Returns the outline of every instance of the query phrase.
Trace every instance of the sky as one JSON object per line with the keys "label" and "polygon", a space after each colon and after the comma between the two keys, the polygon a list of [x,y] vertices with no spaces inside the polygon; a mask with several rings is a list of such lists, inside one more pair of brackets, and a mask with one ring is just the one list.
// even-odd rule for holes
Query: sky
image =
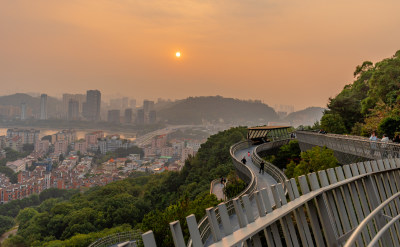
{"label": "sky", "polygon": [[[99,89],[105,95],[115,95],[128,96],[139,100],[160,98],[181,99],[190,96],[202,96],[217,95],[242,99],[258,99],[272,106],[276,104],[294,105],[297,110],[310,106],[326,106],[328,99],[339,93],[343,86],[352,82],[355,67],[366,60],[375,62],[393,55],[400,49],[399,15],[400,1],[395,0],[226,0],[13,0],[0,0],[0,95],[21,92],[38,92],[56,96],[66,93],[84,93],[89,89]],[[181,52],[181,58],[174,56],[177,51]]]}

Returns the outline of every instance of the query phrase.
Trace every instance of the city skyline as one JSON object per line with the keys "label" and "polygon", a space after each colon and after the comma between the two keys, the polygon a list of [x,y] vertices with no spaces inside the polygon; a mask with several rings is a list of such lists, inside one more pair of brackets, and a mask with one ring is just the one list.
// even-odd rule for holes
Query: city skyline
{"label": "city skyline", "polygon": [[[0,41],[0,80],[3,85],[1,94],[39,91],[51,95],[60,95],[65,92],[78,94],[94,87],[106,94],[122,93],[126,96],[132,95],[139,100],[161,98],[181,99],[190,96],[218,95],[242,99],[259,99],[269,105],[290,104],[300,109],[310,106],[326,106],[329,98],[339,93],[343,86],[352,82],[355,67],[367,59],[374,62],[393,55],[399,48],[400,34],[396,32],[400,17],[396,11],[400,6],[400,2],[391,0],[379,1],[346,1],[324,2],[312,0],[306,2],[256,1],[246,2],[236,1],[224,2],[185,0],[159,3],[152,0],[144,2],[114,1],[93,1],[51,2],[39,0],[34,2],[26,1],[10,1],[2,3],[0,11],[0,31],[3,37]],[[181,56],[176,58],[176,52],[180,52]],[[285,97],[295,93],[296,97]]]}

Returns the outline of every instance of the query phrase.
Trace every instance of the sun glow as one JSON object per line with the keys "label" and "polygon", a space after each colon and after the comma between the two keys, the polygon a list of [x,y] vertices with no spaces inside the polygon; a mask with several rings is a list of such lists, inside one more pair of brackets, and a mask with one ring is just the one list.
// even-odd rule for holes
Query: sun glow
{"label": "sun glow", "polygon": [[181,55],[181,54],[178,50],[178,53],[177,51],[175,55],[178,59]]}

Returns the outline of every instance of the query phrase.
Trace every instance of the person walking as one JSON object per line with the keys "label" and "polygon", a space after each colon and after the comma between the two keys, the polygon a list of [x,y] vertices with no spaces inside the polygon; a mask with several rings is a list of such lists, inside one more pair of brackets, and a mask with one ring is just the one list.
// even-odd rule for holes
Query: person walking
{"label": "person walking", "polygon": [[373,156],[374,155],[376,147],[376,142],[378,139],[376,135],[375,131],[373,131],[369,139],[370,139],[371,142],[370,147],[371,148],[370,153]]}
{"label": "person walking", "polygon": [[387,144],[389,143],[389,139],[385,133],[382,137],[381,142],[382,142],[381,147],[381,154],[382,158],[387,158],[388,154],[387,148],[388,146]]}
{"label": "person walking", "polygon": [[261,161],[260,165],[260,169],[259,173],[262,173],[263,176],[264,173],[264,167],[265,165],[263,161]]}
{"label": "person walking", "polygon": [[247,162],[245,155],[242,160],[241,160],[244,165],[246,165],[246,161]]}
{"label": "person walking", "polygon": [[248,151],[247,156],[250,157],[251,153],[250,155],[250,151]]}

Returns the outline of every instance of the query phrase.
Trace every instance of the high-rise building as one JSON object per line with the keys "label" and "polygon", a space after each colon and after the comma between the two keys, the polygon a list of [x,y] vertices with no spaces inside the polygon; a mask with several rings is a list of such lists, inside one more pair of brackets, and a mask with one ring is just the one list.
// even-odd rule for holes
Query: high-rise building
{"label": "high-rise building", "polygon": [[63,112],[62,114],[64,119],[68,119],[69,107],[69,102],[70,100],[74,100],[78,102],[79,106],[79,117],[82,113],[83,104],[86,100],[86,95],[82,94],[63,94]]}
{"label": "high-rise building", "polygon": [[156,123],[156,111],[153,110],[149,112],[149,123],[152,124]]}
{"label": "high-rise building", "polygon": [[116,123],[120,123],[120,110],[109,110],[108,112],[108,116],[107,118],[108,122]]}
{"label": "high-rise building", "polygon": [[41,95],[40,110],[40,119],[42,120],[46,120],[47,118],[47,94],[43,94]]}
{"label": "high-rise building", "polygon": [[147,114],[152,110],[154,109],[154,101],[146,100],[144,100],[143,103],[143,109],[145,114]]}
{"label": "high-rise building", "polygon": [[137,112],[136,123],[139,124],[144,124],[145,122],[145,116],[144,111],[143,109],[139,109]]}
{"label": "high-rise building", "polygon": [[68,104],[68,115],[67,119],[70,120],[78,120],[79,118],[79,102],[75,100],[71,99],[70,100]]}
{"label": "high-rise building", "polygon": [[125,108],[124,117],[124,122],[127,123],[132,123],[133,110],[130,108],[126,109]]}
{"label": "high-rise building", "polygon": [[134,109],[136,109],[136,99],[131,99],[130,102],[130,107]]}
{"label": "high-rise building", "polygon": [[129,104],[129,98],[127,97],[123,97],[122,100],[122,109],[125,109],[129,107],[128,102]]}
{"label": "high-rise building", "polygon": [[86,101],[83,106],[83,114],[85,118],[92,121],[96,121],[100,120],[100,112],[101,98],[101,94],[99,90],[88,90],[87,93],[86,97]]}
{"label": "high-rise building", "polygon": [[26,103],[22,103],[21,108],[21,120],[26,120]]}

